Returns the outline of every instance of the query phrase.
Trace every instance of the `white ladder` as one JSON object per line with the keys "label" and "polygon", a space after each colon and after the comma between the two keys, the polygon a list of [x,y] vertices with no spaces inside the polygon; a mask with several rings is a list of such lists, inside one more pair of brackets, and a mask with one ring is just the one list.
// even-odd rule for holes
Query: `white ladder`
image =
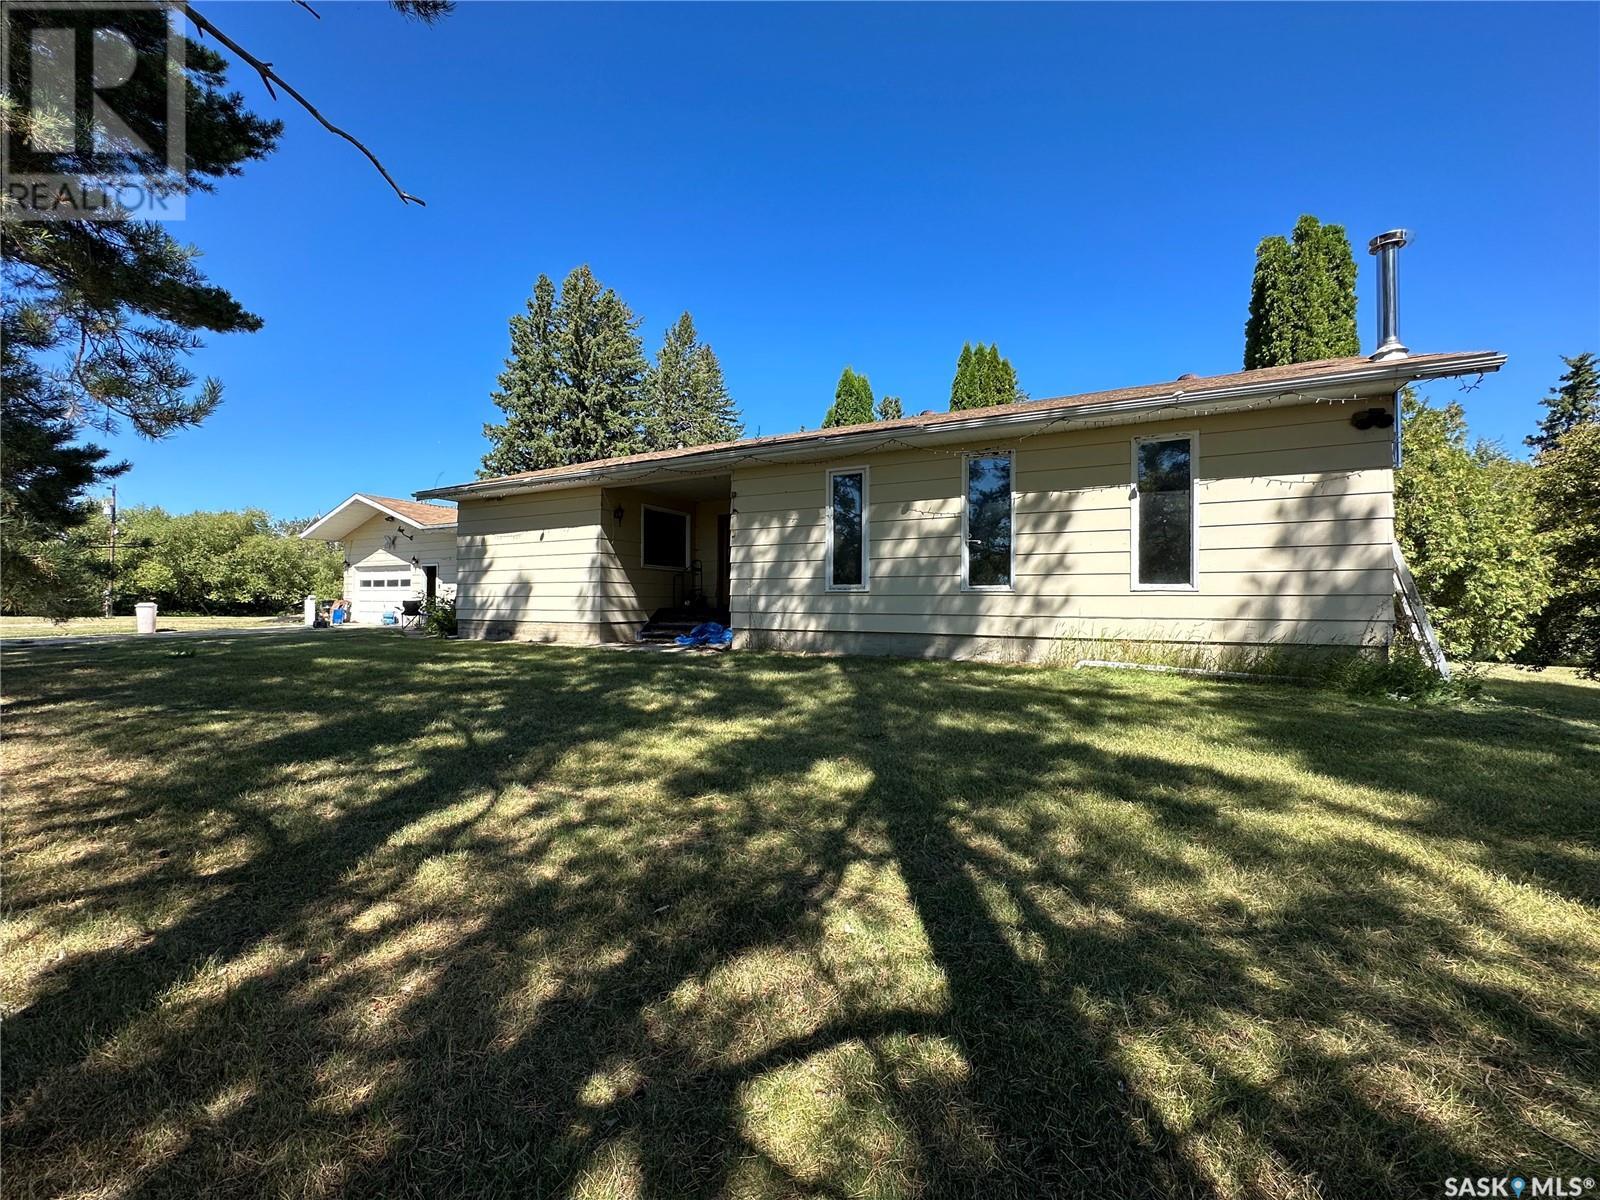
{"label": "white ladder", "polygon": [[1420,651],[1445,680],[1451,677],[1450,667],[1427,615],[1424,603],[1398,542],[1392,544],[1395,586],[1412,636]]}

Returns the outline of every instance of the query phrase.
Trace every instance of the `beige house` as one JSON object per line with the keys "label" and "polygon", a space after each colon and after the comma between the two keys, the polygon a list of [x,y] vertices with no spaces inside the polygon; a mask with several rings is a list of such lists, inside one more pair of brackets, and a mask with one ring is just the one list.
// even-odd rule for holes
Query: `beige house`
{"label": "beige house", "polygon": [[344,595],[351,603],[354,623],[381,624],[386,613],[400,613],[405,601],[452,595],[457,585],[456,512],[453,507],[357,492],[302,532],[301,538],[340,543],[344,550]]}
{"label": "beige house", "polygon": [[653,615],[725,618],[735,630],[736,644],[822,652],[1035,659],[1068,641],[1129,640],[1210,645],[1385,646],[1394,626],[1393,472],[1397,459],[1395,393],[1409,383],[1496,371],[1505,357],[1491,352],[1411,355],[1353,357],[1001,406],[652,453],[476,481],[417,494],[457,503],[458,615],[463,636],[582,642],[634,640]]}

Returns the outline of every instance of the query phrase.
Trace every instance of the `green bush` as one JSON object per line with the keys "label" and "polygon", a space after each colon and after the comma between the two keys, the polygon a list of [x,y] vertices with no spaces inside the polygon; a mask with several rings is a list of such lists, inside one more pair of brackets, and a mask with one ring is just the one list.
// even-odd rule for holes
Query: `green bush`
{"label": "green bush", "polygon": [[1451,678],[1445,679],[1408,639],[1397,638],[1386,657],[1355,655],[1328,659],[1318,682],[1322,686],[1353,696],[1374,698],[1385,697],[1417,703],[1452,704],[1475,698],[1482,690],[1481,668],[1475,663],[1453,664]]}
{"label": "green bush", "polygon": [[1466,419],[1459,403],[1433,409],[1406,390],[1403,401],[1402,464],[1395,481],[1396,533],[1446,653],[1453,657],[1495,661],[1510,656],[1530,638],[1534,619],[1549,598],[1551,566],[1537,530],[1534,497],[1535,468],[1484,442],[1469,448]]}
{"label": "green bush", "polygon": [[[155,600],[163,611],[237,615],[278,613],[297,610],[305,594],[335,598],[343,589],[342,553],[324,543],[297,538],[297,523],[276,523],[262,510],[170,514],[159,508],[133,507],[122,510],[118,530],[113,598],[117,611],[127,611],[136,601]],[[103,515],[96,513],[80,538],[80,551],[87,561],[105,564],[110,532]]]}
{"label": "green bush", "polygon": [[1522,657],[1524,661],[1541,664],[1558,663],[1580,666],[1591,677],[1600,677],[1600,422],[1588,421],[1566,431],[1541,452],[1534,472],[1540,531],[1554,567],[1551,599],[1536,621],[1533,639]]}
{"label": "green bush", "polygon": [[422,627],[428,635],[439,637],[455,637],[457,633],[456,601],[453,596],[425,600],[421,607]]}

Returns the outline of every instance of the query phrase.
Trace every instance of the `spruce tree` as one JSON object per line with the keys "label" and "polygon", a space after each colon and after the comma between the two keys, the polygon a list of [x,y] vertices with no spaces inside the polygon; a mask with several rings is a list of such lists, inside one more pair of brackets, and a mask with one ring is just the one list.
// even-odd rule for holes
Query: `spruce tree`
{"label": "spruce tree", "polygon": [[878,420],[894,420],[901,419],[903,415],[903,407],[901,399],[896,396],[885,395],[880,401],[877,414]]}
{"label": "spruce tree", "polygon": [[1541,454],[1554,448],[1562,436],[1580,424],[1600,421],[1600,376],[1597,372],[1595,354],[1586,352],[1574,357],[1561,356],[1568,369],[1559,379],[1557,385],[1541,402],[1547,411],[1539,423],[1537,432],[1525,439],[1526,444]]}
{"label": "spruce tree", "polygon": [[712,347],[699,340],[691,314],[685,312],[667,332],[647,379],[644,436],[648,449],[678,448],[733,440],[743,435],[743,423],[727,391],[720,366]]}
{"label": "spruce tree", "polygon": [[836,387],[835,399],[824,419],[822,428],[868,423],[874,420],[874,395],[867,377],[854,371],[849,365],[843,371]]}
{"label": "spruce tree", "polygon": [[646,367],[637,330],[640,322],[612,289],[602,287],[586,264],[573,270],[563,282],[558,296],[548,276],[539,276],[526,312],[510,318],[511,352],[491,399],[507,414],[504,424],[486,424],[483,431],[493,446],[484,456],[481,477],[573,464],[637,452],[644,444],[641,429],[642,390]]}
{"label": "spruce tree", "polygon": [[691,363],[691,389],[698,418],[697,445],[740,439],[745,435],[745,427],[739,410],[728,393],[720,362],[711,346],[703,342],[696,347]]}
{"label": "spruce tree", "polygon": [[1356,321],[1356,265],[1343,226],[1320,223],[1314,216],[1304,215],[1297,221],[1290,240],[1274,234],[1257,245],[1247,324],[1244,367],[1250,369],[1359,354],[1360,347]]}

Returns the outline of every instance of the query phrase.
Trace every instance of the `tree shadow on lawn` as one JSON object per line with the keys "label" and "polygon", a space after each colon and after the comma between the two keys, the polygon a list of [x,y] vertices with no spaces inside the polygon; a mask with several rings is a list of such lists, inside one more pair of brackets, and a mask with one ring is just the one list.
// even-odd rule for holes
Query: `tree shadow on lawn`
{"label": "tree shadow on lawn", "polygon": [[[226,649],[175,662],[129,651],[116,667],[22,679],[25,731],[83,759],[22,812],[22,839],[100,843],[66,865],[13,877],[11,905],[53,929],[92,911],[150,913],[148,932],[63,959],[5,1031],[6,1141],[23,1184],[58,1192],[117,1182],[136,1193],[657,1195],[1415,1194],[1451,1176],[1576,1162],[1557,1139],[1595,1112],[1592,1003],[1537,987],[1537,972],[1580,978],[1594,955],[1592,911],[1576,935],[1541,937],[1486,876],[1436,871],[1416,847],[1456,844],[1455,784],[1400,799],[1346,795],[1386,786],[1380,765],[1340,753],[1374,729],[1403,762],[1473,752],[1481,723],[1341,702],[1309,716],[1301,694],[1182,683],[1164,692],[1100,676],[938,664],[739,656],[706,661],[502,646],[252,647],[245,690]],[[1198,752],[1217,741],[1300,760],[1332,782],[1310,794],[1303,777]],[[1482,805],[1479,840],[1504,855],[1530,839],[1509,805]],[[1530,882],[1569,878],[1577,849],[1517,861]],[[1577,847],[1586,812],[1566,804],[1545,815],[1552,844]],[[1577,755],[1543,780],[1565,796],[1583,762]],[[135,772],[109,781],[90,749]]]}
{"label": "tree shadow on lawn", "polygon": [[1581,679],[1574,670],[1565,668],[1530,668],[1515,666],[1496,665],[1487,669],[1483,684],[1485,694],[1506,704],[1516,705],[1539,715],[1561,717],[1600,728],[1600,681]]}
{"label": "tree shadow on lawn", "polygon": [[1282,756],[1310,772],[1373,793],[1326,796],[1323,801],[1367,820],[1426,836],[1444,851],[1590,906],[1600,905],[1600,738],[1600,726],[1567,719],[1568,701],[1555,699],[1555,712],[1522,711],[1491,703],[1456,709],[1427,710],[1320,695],[1303,704],[1285,704],[1255,690],[1202,685],[1205,704],[1229,705],[1239,722],[1238,746]]}

